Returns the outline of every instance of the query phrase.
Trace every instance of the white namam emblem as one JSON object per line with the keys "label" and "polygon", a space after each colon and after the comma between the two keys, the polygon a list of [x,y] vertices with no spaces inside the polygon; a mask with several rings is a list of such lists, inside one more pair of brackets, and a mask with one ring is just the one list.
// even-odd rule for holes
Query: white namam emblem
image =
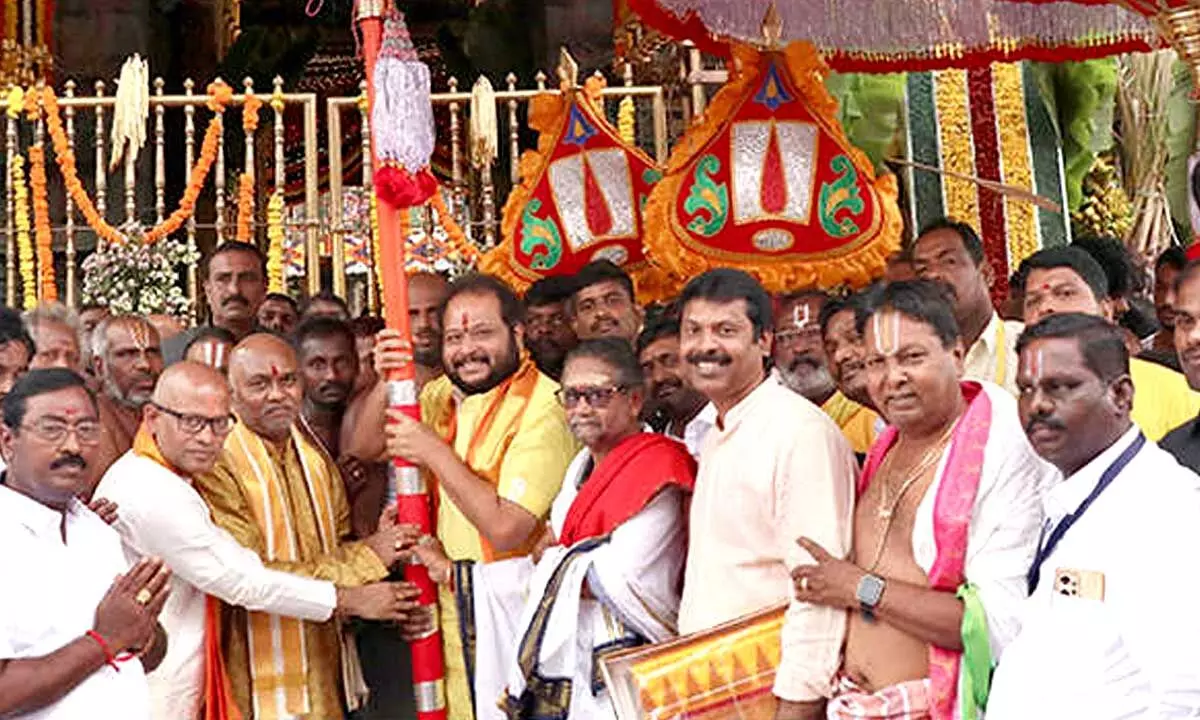
{"label": "white namam emblem", "polygon": [[[587,150],[558,160],[550,164],[548,176],[556,207],[566,234],[566,240],[573,252],[577,252],[600,240],[632,238],[637,234],[637,209],[628,156],[622,149]],[[589,184],[586,177],[589,171],[599,194],[588,195]],[[599,213],[594,207],[589,215],[588,203],[604,203]],[[598,216],[606,227],[593,227]]]}
{"label": "white namam emblem", "polygon": [[[780,219],[807,225],[811,213],[818,132],[816,125],[803,122],[769,120],[737,122],[731,132],[733,163],[733,199],[734,219],[737,224],[773,219]],[[764,182],[779,183],[779,178],[767,178],[769,149],[774,141],[782,161],[776,165],[782,172],[784,195],[781,207],[764,208]]]}

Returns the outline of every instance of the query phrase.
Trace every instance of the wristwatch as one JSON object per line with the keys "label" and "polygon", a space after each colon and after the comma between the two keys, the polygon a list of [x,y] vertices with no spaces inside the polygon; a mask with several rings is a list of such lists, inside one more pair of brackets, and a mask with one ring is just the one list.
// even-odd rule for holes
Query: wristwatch
{"label": "wristwatch", "polygon": [[878,576],[870,574],[864,574],[857,585],[856,598],[860,605],[860,610],[864,618],[871,623],[875,620],[875,610],[879,603],[886,586],[885,580]]}

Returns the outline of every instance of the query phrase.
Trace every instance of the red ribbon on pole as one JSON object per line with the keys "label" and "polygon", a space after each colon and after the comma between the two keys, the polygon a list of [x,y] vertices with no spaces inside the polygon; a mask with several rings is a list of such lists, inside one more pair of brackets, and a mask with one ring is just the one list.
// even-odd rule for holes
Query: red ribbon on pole
{"label": "red ribbon on pole", "polygon": [[[400,233],[400,212],[407,212],[407,208],[398,208],[376,193],[380,255],[379,264],[386,324],[411,342],[411,332],[408,320],[407,277],[405,271],[405,240]],[[418,720],[445,720],[446,715],[445,669],[440,631],[436,624],[433,632],[411,643],[413,682]],[[431,500],[427,488],[418,468],[401,458],[393,457],[389,467],[389,481],[396,488],[399,522],[419,526],[425,535],[433,532]],[[374,72],[383,37],[383,18],[390,9],[386,0],[359,0],[355,16],[363,37],[369,106],[373,109],[375,101]],[[390,406],[419,421],[420,415],[415,379],[415,369],[411,362],[401,370],[391,373],[386,379]],[[410,564],[405,567],[405,579],[420,587],[420,605],[432,608],[437,620],[437,589],[424,565]],[[372,163],[377,173],[382,165],[373,152]],[[373,125],[373,133],[379,129]]]}

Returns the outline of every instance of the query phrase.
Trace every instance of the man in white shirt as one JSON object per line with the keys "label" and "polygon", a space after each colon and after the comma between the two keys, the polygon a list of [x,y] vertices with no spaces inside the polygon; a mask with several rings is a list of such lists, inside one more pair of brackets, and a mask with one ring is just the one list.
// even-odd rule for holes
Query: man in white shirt
{"label": "man in white shirt", "polygon": [[1036,455],[1023,434],[1013,397],[995,384],[960,380],[962,349],[948,295],[942,285],[924,281],[890,283],[859,317],[867,345],[867,382],[874,404],[887,414],[892,424],[873,447],[860,480],[851,560],[834,559],[807,539],[799,541],[817,560],[794,571],[799,601],[851,611],[842,667],[827,714],[833,720],[884,717],[909,720],[958,717],[957,706],[981,708],[985,687],[959,693],[960,681],[981,667],[985,675],[1017,630],[1017,617],[1025,592],[1025,573],[1034,552],[1041,523],[1039,497],[1055,470]]}
{"label": "man in white shirt", "polygon": [[158,560],[149,559],[130,567],[123,556],[118,535],[76,498],[91,481],[91,470],[101,436],[95,399],[80,376],[64,368],[32,371],[16,383],[3,401],[4,428],[0,429],[0,452],[9,466],[0,490],[0,612],[0,717],[73,720],[88,717],[148,720],[149,705],[145,671],[154,669],[167,643],[156,620],[167,598],[169,573]]}
{"label": "man in white shirt", "polygon": [[1192,718],[1200,715],[1200,616],[1191,609],[1189,599],[1200,595],[1200,576],[1191,570],[1200,538],[1200,479],[1143,435],[1130,418],[1134,389],[1122,331],[1099,317],[1067,314],[1045,319],[1025,331],[1018,345],[1021,420],[1036,451],[1060,469],[1063,478],[1044,495],[1045,523],[1038,552],[1027,576],[1031,596],[1024,604],[1020,632],[1000,660],[987,708],[987,720],[1027,720],[1031,718],[1086,718],[1090,720],[1125,718]]}
{"label": "man in white shirt", "polygon": [[[317,575],[300,563],[286,565],[287,573],[267,568],[259,557],[213,523],[208,506],[190,484],[193,477],[211,470],[233,425],[228,384],[219,372],[201,364],[184,361],[168,368],[161,377],[133,447],[108,470],[97,489],[97,495],[119,503],[118,526],[130,557],[156,556],[162,558],[173,574],[171,595],[162,617],[172,641],[162,667],[149,678],[154,720],[194,720],[205,702],[212,704],[217,699],[204,697],[205,678],[219,672],[204,651],[209,619],[205,610],[213,598],[252,610],[319,622],[328,621],[333,614],[400,621],[413,604],[418,591],[405,583],[380,583],[359,587],[335,587],[333,583],[290,573]],[[381,531],[368,541],[386,565],[396,561],[404,529],[384,520]]]}
{"label": "man in white shirt", "polygon": [[780,636],[781,657],[773,686],[779,720],[820,718],[839,660],[846,620],[844,611],[794,601],[790,571],[811,558],[794,543],[797,537],[809,536],[840,558],[850,551],[856,461],[850,447],[834,422],[811,402],[766,377],[763,364],[772,350],[772,299],[758,282],[742,271],[717,268],[692,280],[682,293],[681,348],[692,384],[715,404],[719,419],[704,442],[689,521],[689,546],[679,618],[680,634],[700,632],[782,603],[788,605]]}
{"label": "man in white shirt", "polygon": [[1016,341],[1023,327],[1020,322],[1002,320],[993,306],[990,294],[994,273],[985,256],[983,241],[969,224],[946,219],[926,227],[914,244],[911,252],[913,266],[918,278],[944,282],[952,289],[955,316],[965,348],[963,378],[992,382],[1014,393],[1017,359],[1014,350]]}
{"label": "man in white shirt", "polygon": [[692,456],[698,460],[704,439],[716,420],[716,408],[707,398],[692,387],[685,376],[680,350],[680,327],[677,319],[663,318],[646,325],[636,341],[637,356],[646,382],[646,402],[653,407],[649,424],[654,425],[655,416],[666,421],[660,430],[667,436],[683,442]]}

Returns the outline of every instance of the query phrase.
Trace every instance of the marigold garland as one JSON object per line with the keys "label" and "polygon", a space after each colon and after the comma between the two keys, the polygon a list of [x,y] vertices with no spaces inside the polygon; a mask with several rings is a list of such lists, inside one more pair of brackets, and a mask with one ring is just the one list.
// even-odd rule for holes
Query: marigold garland
{"label": "marigold garland", "polygon": [[636,132],[635,105],[632,96],[625,96],[618,105],[618,131],[622,141],[631,146],[636,145]]}
{"label": "marigold garland", "polygon": [[267,235],[269,243],[267,254],[267,269],[268,291],[274,293],[285,293],[283,250],[285,232],[283,225],[284,197],[282,189],[277,189],[272,194],[267,207]]}
{"label": "marigold garland", "polygon": [[24,167],[24,156],[18,153],[11,158],[11,180],[14,190],[14,216],[20,276],[23,293],[22,308],[26,309],[33,308],[37,303],[34,254],[31,239],[28,200],[28,189],[26,185]]}
{"label": "marigold garland", "polygon": [[449,244],[449,251],[447,255],[451,258],[474,265],[478,261],[480,254],[479,250],[466,238],[465,234],[453,217],[446,203],[442,189],[440,185],[429,201],[438,215],[439,224],[446,233]]}
{"label": "marigold garland", "polygon": [[53,302],[57,300],[57,288],[55,280],[50,213],[47,191],[47,179],[44,147],[39,144],[29,148],[30,176],[35,233],[38,283],[41,289],[41,299],[46,302]]}
{"label": "marigold garland", "polygon": [[241,242],[251,242],[252,236],[254,205],[254,179],[249,173],[243,172],[239,177],[237,208],[236,239]]}
{"label": "marigold garland", "polygon": [[[259,122],[259,112],[264,102],[256,95],[253,92],[247,91],[244,98],[243,107],[243,129],[246,134],[250,134],[257,130]],[[247,163],[251,162],[251,158],[247,158]]]}
{"label": "marigold garland", "polygon": [[[232,99],[232,89],[223,82],[214,82],[208,86],[209,99],[206,105],[215,113],[206,130],[199,157],[192,169],[178,209],[161,223],[145,232],[142,240],[149,245],[177,231],[194,212],[197,199],[216,159],[223,128],[223,111]],[[124,236],[100,215],[78,177],[76,159],[65,134],[56,97],[51,87],[44,87],[43,94],[47,124],[67,191],[89,225],[104,241],[117,244],[124,243]]]}

